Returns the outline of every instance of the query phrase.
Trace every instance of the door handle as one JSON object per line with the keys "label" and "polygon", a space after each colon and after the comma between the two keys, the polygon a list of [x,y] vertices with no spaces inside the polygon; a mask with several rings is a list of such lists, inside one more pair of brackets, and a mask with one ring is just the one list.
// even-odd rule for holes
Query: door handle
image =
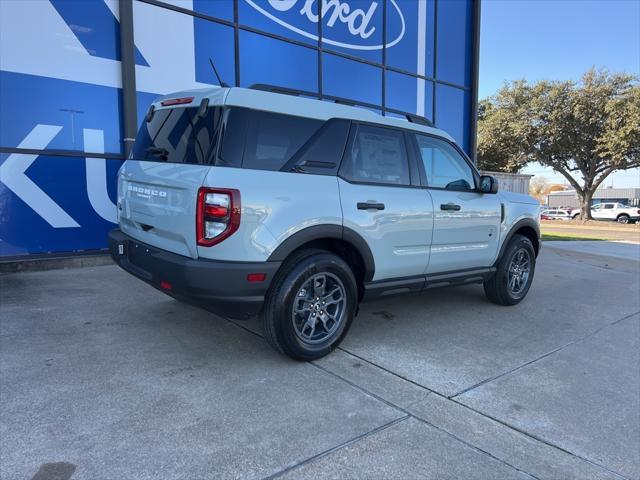
{"label": "door handle", "polygon": [[440,207],[441,210],[450,211],[457,211],[461,210],[461,206],[451,202],[446,204],[441,204]]}
{"label": "door handle", "polygon": [[356,207],[360,210],[383,210],[385,209],[385,205],[383,203],[369,202],[358,202]]}

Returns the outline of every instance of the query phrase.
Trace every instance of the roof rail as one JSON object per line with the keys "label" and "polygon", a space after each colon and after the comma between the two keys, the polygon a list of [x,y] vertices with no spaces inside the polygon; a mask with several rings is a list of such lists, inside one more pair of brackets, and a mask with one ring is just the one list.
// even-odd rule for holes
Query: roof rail
{"label": "roof rail", "polygon": [[[319,93],[267,84],[254,84],[249,87],[250,89],[296,96],[310,97],[323,100],[328,100],[340,104],[362,107],[371,109],[380,110],[380,106],[351,99],[329,95],[320,95]],[[393,109],[386,108],[386,111],[399,115],[404,116],[409,122],[434,128],[434,124],[426,118],[415,114]]]}

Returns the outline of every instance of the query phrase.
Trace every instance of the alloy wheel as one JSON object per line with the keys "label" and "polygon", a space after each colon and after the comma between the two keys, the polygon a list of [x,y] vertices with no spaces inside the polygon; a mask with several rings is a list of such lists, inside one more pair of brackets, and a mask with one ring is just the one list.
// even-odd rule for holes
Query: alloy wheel
{"label": "alloy wheel", "polygon": [[508,280],[508,287],[512,295],[516,296],[516,297],[522,294],[527,285],[531,269],[531,260],[529,252],[525,249],[521,247],[513,256],[509,267]]}
{"label": "alloy wheel", "polygon": [[335,275],[327,272],[315,274],[306,281],[299,290],[294,299],[292,310],[292,319],[296,335],[304,342],[310,344],[316,344],[324,341],[337,331],[344,319],[346,310],[346,292],[342,281]]}

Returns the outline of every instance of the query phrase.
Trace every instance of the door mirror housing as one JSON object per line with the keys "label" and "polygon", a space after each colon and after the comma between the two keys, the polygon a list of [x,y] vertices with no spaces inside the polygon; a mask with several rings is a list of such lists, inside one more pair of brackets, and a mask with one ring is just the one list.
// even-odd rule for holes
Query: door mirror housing
{"label": "door mirror housing", "polygon": [[481,175],[479,185],[479,190],[481,193],[496,194],[498,191],[498,182],[496,178],[492,176],[488,175]]}

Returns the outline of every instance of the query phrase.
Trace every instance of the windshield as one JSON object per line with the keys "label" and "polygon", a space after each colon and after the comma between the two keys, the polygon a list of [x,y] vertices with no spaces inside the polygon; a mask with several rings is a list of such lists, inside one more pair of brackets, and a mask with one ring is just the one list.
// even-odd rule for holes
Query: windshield
{"label": "windshield", "polygon": [[220,125],[221,111],[219,107],[209,107],[203,116],[198,116],[198,107],[188,107],[156,110],[150,121],[144,121],[138,132],[131,156],[132,159],[141,160],[196,164],[213,164],[216,151],[217,135]]}

